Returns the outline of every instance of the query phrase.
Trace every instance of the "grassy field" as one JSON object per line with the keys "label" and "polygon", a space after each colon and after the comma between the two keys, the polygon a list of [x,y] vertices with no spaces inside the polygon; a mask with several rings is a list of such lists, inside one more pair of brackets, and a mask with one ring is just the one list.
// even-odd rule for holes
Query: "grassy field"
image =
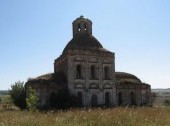
{"label": "grassy field", "polygon": [[94,109],[76,109],[64,111],[60,111],[36,112],[32,112],[16,110],[2,110],[1,108],[0,115],[0,126],[170,126],[170,108],[151,108],[147,107],[149,108],[122,108],[102,109],[98,108]]}

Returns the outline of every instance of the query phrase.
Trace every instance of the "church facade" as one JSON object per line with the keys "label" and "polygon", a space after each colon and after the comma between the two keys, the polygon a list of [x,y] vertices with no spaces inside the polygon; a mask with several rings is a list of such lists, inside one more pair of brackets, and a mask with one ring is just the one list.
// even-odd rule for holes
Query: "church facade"
{"label": "church facade", "polygon": [[81,16],[72,22],[73,29],[73,37],[69,43],[67,44],[62,53],[54,62],[54,73],[43,75],[39,77],[29,80],[26,84],[26,90],[30,86],[35,90],[37,95],[39,99],[39,106],[50,106],[50,101],[51,97],[59,91],[65,89],[62,87],[67,87],[69,95],[75,96],[78,104],[85,107],[101,106],[136,105],[149,105],[151,102],[151,88],[149,84],[142,83],[140,79],[133,75],[128,73],[122,72],[115,72],[115,53],[112,52],[105,49],[102,45],[92,34],[92,22],[88,19]]}

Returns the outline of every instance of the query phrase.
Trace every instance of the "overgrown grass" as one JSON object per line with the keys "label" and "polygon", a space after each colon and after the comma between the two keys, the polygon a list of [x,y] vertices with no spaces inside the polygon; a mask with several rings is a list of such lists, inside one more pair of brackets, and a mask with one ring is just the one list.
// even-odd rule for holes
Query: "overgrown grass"
{"label": "overgrown grass", "polygon": [[98,108],[94,109],[76,109],[64,111],[58,111],[38,112],[18,111],[7,111],[1,110],[0,115],[0,126],[170,126],[170,108],[166,107],[167,108],[149,108],[145,107],[147,108],[122,108],[102,109]]}

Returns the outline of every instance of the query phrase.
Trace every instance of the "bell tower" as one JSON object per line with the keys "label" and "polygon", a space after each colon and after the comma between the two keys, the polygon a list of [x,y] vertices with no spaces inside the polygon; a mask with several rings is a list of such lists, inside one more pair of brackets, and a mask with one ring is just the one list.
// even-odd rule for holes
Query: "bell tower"
{"label": "bell tower", "polygon": [[73,21],[72,26],[73,24],[73,36],[74,38],[77,34],[82,33],[86,33],[92,35],[92,24],[91,20],[90,20],[86,18],[83,17],[85,16],[80,16],[80,17]]}

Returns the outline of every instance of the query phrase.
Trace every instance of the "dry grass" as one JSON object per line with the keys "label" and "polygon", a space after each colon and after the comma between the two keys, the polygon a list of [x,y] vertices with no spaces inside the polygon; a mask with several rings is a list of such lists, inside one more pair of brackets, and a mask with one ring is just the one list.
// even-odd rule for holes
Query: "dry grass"
{"label": "dry grass", "polygon": [[0,116],[0,126],[170,126],[170,108],[118,108],[106,109],[102,109],[96,108],[98,109],[90,109],[86,110],[82,109],[77,109],[65,111],[61,111],[53,112],[54,111],[46,112],[37,112],[17,111],[2,111],[1,109]]}

